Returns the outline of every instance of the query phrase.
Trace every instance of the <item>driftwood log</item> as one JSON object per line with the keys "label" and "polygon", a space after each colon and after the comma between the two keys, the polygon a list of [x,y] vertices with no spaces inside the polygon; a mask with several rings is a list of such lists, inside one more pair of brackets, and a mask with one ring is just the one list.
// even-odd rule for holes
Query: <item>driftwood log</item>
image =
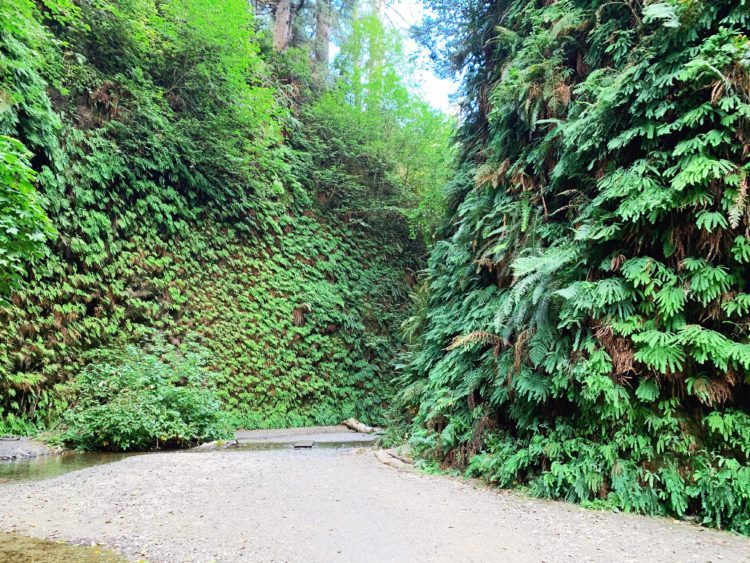
{"label": "driftwood log", "polygon": [[410,465],[414,465],[414,460],[410,457],[400,451],[400,448],[394,448],[392,449],[385,450],[387,454],[396,459],[406,464]]}
{"label": "driftwood log", "polygon": [[354,418],[350,418],[342,422],[343,425],[352,430],[359,433],[363,433],[370,434],[379,430],[375,428],[362,423]]}
{"label": "driftwood log", "polygon": [[417,471],[413,465],[409,464],[394,456],[389,452],[385,450],[378,450],[374,452],[374,457],[384,464],[400,471],[414,473]]}

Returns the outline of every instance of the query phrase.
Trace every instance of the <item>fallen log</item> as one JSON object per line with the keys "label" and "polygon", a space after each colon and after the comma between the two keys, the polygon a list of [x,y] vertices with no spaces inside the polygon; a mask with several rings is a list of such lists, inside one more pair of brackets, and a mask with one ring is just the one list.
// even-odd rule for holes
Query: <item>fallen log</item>
{"label": "fallen log", "polygon": [[354,418],[350,418],[342,422],[343,425],[352,430],[359,433],[371,434],[377,431],[377,429],[360,422]]}
{"label": "fallen log", "polygon": [[408,456],[400,452],[398,448],[389,449],[384,451],[392,457],[406,464],[410,465],[414,465],[414,460]]}
{"label": "fallen log", "polygon": [[414,473],[417,471],[414,466],[404,462],[388,453],[387,451],[383,450],[374,451],[374,455],[377,460],[386,465],[399,471]]}

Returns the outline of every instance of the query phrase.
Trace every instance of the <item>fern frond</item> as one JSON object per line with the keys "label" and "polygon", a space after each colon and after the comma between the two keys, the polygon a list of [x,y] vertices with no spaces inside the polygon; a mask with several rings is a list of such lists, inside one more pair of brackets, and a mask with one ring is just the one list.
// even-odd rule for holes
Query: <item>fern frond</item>
{"label": "fern frond", "polygon": [[451,344],[445,349],[450,351],[480,343],[485,344],[489,344],[495,347],[501,347],[510,346],[507,340],[497,335],[488,332],[476,331],[466,335],[454,338]]}

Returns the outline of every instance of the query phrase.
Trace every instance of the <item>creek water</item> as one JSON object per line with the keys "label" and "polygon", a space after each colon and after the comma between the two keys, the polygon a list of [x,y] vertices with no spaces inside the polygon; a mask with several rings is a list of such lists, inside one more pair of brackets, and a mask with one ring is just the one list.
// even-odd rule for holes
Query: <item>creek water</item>
{"label": "creek water", "polygon": [[55,477],[92,466],[115,462],[136,454],[118,453],[78,453],[70,452],[59,455],[48,455],[22,460],[0,463],[0,484],[11,482],[39,480]]}
{"label": "creek water", "polygon": [[[136,453],[113,453],[93,452],[85,453],[67,452],[60,455],[46,455],[28,459],[0,463],[0,484],[13,482],[42,480],[60,476],[64,474],[94,466],[116,462],[134,455],[145,455]],[[342,449],[358,447],[367,447],[369,443],[358,440],[336,440],[338,441],[322,442],[315,441],[312,446],[285,442],[260,441],[254,442],[240,442],[238,446],[229,447],[224,451],[257,451],[287,449]]]}

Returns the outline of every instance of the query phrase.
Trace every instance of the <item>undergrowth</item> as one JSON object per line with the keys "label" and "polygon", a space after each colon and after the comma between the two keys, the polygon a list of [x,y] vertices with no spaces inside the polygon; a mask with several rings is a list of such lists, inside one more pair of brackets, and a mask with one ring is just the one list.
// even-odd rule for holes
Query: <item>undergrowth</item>
{"label": "undergrowth", "polygon": [[62,393],[70,406],[62,414],[58,429],[49,441],[75,449],[123,451],[176,448],[232,437],[234,433],[233,421],[223,410],[216,388],[216,376],[205,368],[207,352],[193,345],[185,352],[157,341],[153,343],[90,351],[85,354],[87,366],[63,387]]}
{"label": "undergrowth", "polygon": [[428,297],[408,326],[413,348],[400,381],[400,410],[413,448],[422,455],[505,487],[525,485],[535,495],[606,506],[640,513],[698,517],[703,524],[750,534],[750,352],[747,284],[750,279],[750,208],[747,197],[747,156],[750,137],[750,83],[747,2],[668,1],[620,2],[572,0],[536,2],[430,3],[438,17],[425,25],[425,41],[465,71],[465,121],[461,131],[462,167],[450,190],[452,214],[444,239],[432,250],[427,280]]}
{"label": "undergrowth", "polygon": [[[0,427],[23,434],[49,427],[71,407],[66,385],[90,374],[93,349],[100,358],[155,331],[175,350],[194,342],[207,350],[206,367],[215,376],[216,394],[239,426],[258,427],[337,423],[351,415],[376,424],[393,392],[390,358],[402,345],[396,329],[406,313],[411,270],[418,268],[426,237],[415,194],[447,169],[439,149],[448,147],[448,120],[414,98],[389,59],[354,61],[368,72],[340,65],[336,76],[314,72],[304,46],[278,54],[248,2],[105,0],[4,0],[0,16],[0,172],[23,188],[25,231],[10,243],[0,237]],[[106,439],[109,445],[145,448],[160,431],[149,431],[142,442],[123,435]],[[69,414],[71,427],[97,432],[95,417]],[[357,24],[361,34],[383,36],[383,24],[371,18]],[[349,104],[355,74],[368,105]],[[420,142],[406,127],[429,128],[435,138]],[[403,157],[389,148],[409,141],[411,151]],[[76,445],[93,448],[97,439],[83,438]],[[118,370],[107,366],[102,378],[117,377]],[[132,350],[127,365],[143,360]]]}

